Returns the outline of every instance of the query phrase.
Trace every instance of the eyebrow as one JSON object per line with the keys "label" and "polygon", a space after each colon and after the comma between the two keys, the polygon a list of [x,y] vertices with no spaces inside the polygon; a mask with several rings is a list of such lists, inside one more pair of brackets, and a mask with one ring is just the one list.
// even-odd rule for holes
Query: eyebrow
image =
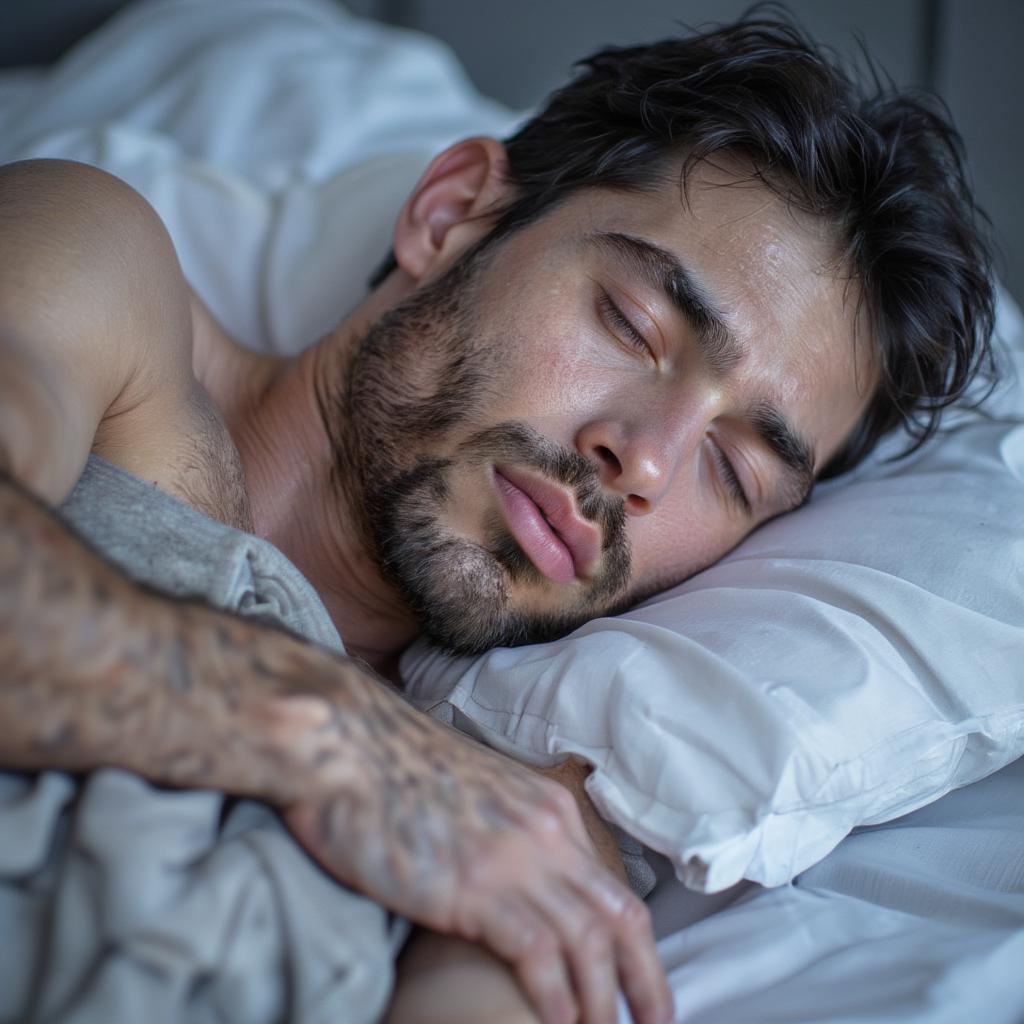
{"label": "eyebrow", "polygon": [[[616,232],[596,232],[587,236],[588,241],[602,249],[646,284],[665,295],[695,332],[705,361],[717,376],[724,377],[742,361],[747,349],[731,329],[722,310],[674,253],[642,238]],[[749,420],[763,442],[784,465],[787,479],[785,490],[792,504],[797,506],[807,501],[814,483],[815,450],[813,445],[794,428],[778,408],[767,402],[758,402],[749,415]]]}
{"label": "eyebrow", "polygon": [[806,502],[814,485],[816,457],[814,447],[810,442],[795,431],[778,409],[768,403],[758,403],[749,417],[761,439],[786,467],[787,485],[786,490],[790,505],[795,508]]}
{"label": "eyebrow", "polygon": [[717,376],[724,377],[746,356],[746,349],[729,326],[723,313],[674,253],[642,238],[615,232],[589,234],[588,238],[650,287],[665,294],[673,306],[695,331],[705,360]]}

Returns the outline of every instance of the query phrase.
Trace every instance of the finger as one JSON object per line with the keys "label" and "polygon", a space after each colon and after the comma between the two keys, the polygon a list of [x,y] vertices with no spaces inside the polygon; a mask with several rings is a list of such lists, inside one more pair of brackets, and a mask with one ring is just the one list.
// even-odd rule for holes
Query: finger
{"label": "finger", "polygon": [[568,831],[570,838],[585,850],[590,850],[590,840],[576,798],[570,790],[560,783],[546,781],[544,785],[545,797],[552,814],[534,814],[532,825],[539,831],[550,831],[561,835]]}
{"label": "finger", "polygon": [[674,1019],[673,999],[656,946],[650,914],[645,904],[633,896],[619,913],[615,926],[615,950],[620,984],[636,1024],[663,1024]]}
{"label": "finger", "polygon": [[580,852],[588,865],[566,874],[570,883],[582,897],[610,919],[615,920],[624,913],[629,905],[639,903],[642,910],[645,906],[637,898],[627,884],[610,871],[593,852],[593,847],[588,843]]}
{"label": "finger", "polygon": [[597,871],[581,871],[571,876],[572,884],[605,915],[613,938],[615,958],[626,998],[637,1024],[659,1024],[672,1019],[672,998],[656,946],[648,907],[626,886],[604,869]]}
{"label": "finger", "polygon": [[539,1013],[544,1024],[573,1024],[578,1021],[578,1002],[574,995],[566,963],[553,932],[548,931],[546,940],[536,941],[517,965],[517,975],[527,996]]}
{"label": "finger", "polygon": [[582,1024],[616,1024],[617,970],[614,939],[605,916],[561,880],[549,880],[531,894],[538,907],[556,930],[570,965],[580,1007]]}
{"label": "finger", "polygon": [[572,1024],[577,1018],[577,1003],[555,933],[539,914],[523,902],[507,900],[489,905],[487,916],[479,922],[479,937],[495,954],[512,964],[523,990],[545,1024]]}

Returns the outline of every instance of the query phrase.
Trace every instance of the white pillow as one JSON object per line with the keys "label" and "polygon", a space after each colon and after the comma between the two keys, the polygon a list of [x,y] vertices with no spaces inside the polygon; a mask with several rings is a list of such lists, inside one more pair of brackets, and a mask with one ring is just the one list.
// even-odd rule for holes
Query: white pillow
{"label": "white pillow", "polygon": [[[494,652],[474,662],[452,661],[418,647],[403,662],[413,694],[494,744],[539,763],[575,750],[597,766],[587,786],[606,815],[671,858],[689,885],[716,891],[744,876],[769,884],[781,883],[825,853],[854,825],[892,817],[986,774],[1024,752],[1024,687],[1021,671],[1024,576],[1024,398],[1009,390],[991,420],[974,419],[900,468],[867,464],[847,482],[822,488],[809,507],[760,531],[719,565],[627,616],[592,623],[557,644]],[[475,94],[445,48],[422,36],[361,22],[320,0],[160,0],[130,7],[51,71],[0,75],[0,160],[44,154],[94,162],[125,178],[151,200],[169,227],[187,275],[229,330],[252,346],[285,352],[309,343],[359,298],[367,274],[387,248],[392,217],[431,153],[463,134],[507,132],[515,117]],[[1003,303],[1003,333],[1020,338],[1020,315]]]}
{"label": "white pillow", "polygon": [[[853,827],[895,818],[996,770],[1024,752],[1024,398],[1019,385],[1004,388],[988,416],[970,415],[906,462],[886,466],[881,458],[900,443],[896,438],[847,480],[823,486],[808,506],[761,528],[720,563],[621,617],[593,621],[563,640],[539,646],[496,650],[476,659],[449,659],[421,644],[407,651],[401,669],[416,702],[494,746],[536,763],[549,763],[571,752],[595,765],[586,789],[605,816],[674,862],[679,877],[692,888],[715,893],[745,878],[770,886],[783,884],[827,854]],[[998,330],[1023,358],[1021,313],[1002,296]]]}

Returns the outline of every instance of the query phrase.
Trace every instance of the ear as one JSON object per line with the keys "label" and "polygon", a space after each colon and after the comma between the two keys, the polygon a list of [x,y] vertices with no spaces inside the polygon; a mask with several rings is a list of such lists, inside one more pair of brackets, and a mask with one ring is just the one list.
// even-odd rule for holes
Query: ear
{"label": "ear", "polygon": [[487,216],[508,193],[506,181],[507,158],[503,145],[491,137],[474,137],[455,144],[436,157],[425,172],[402,208],[396,225],[393,248],[397,264],[417,283],[435,275],[453,262],[457,256],[489,231],[493,221]]}

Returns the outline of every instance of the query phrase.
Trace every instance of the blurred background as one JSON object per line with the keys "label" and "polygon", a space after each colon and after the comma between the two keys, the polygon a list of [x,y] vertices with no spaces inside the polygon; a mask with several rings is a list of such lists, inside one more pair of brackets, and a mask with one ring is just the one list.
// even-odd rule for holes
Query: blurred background
{"label": "blurred background", "polygon": [[[1002,280],[1019,299],[1024,298],[1024,190],[1020,182],[1024,148],[1024,0],[788,0],[788,8],[813,36],[850,58],[863,46],[899,84],[934,89],[946,100],[965,139],[979,200],[993,221],[999,252],[997,263]],[[516,109],[529,108],[568,76],[574,60],[608,44],[623,45],[670,35],[680,26],[733,19],[749,5],[743,0],[517,0],[350,0],[342,6],[359,15],[428,32],[448,42],[480,90]],[[123,0],[0,0],[0,66],[49,62],[125,4]]]}

